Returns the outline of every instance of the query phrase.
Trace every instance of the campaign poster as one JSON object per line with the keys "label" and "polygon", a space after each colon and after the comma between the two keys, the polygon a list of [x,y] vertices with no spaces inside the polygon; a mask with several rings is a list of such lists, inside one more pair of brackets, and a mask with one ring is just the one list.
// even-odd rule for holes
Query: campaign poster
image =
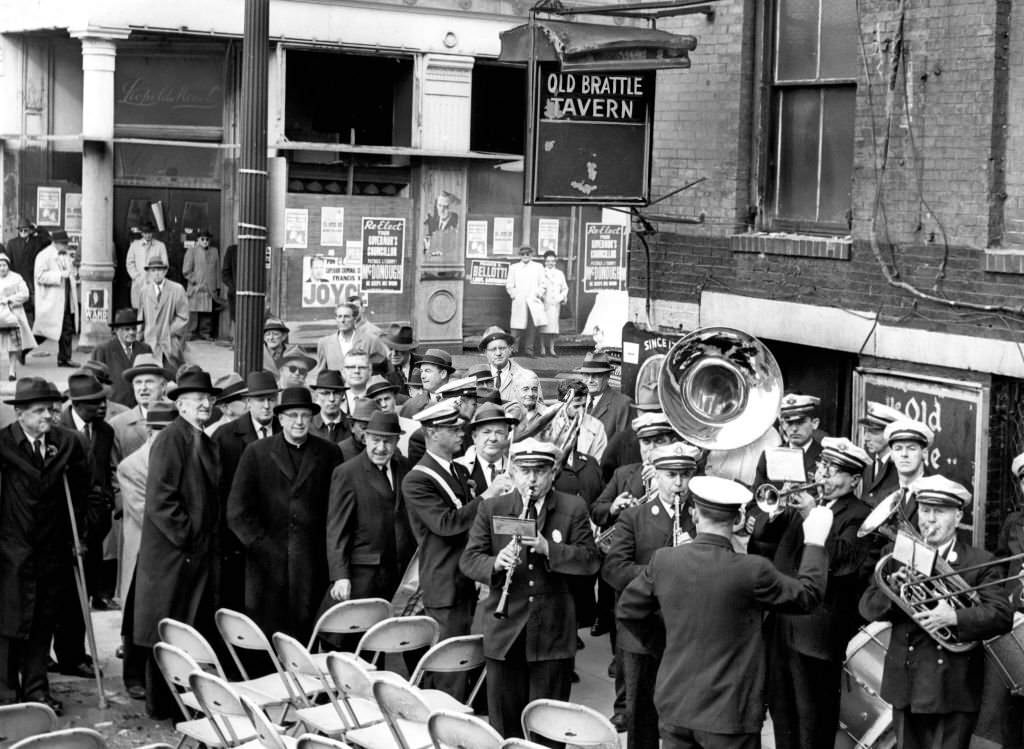
{"label": "campaign poster", "polygon": [[404,218],[370,217],[362,217],[362,240],[363,256],[361,290],[382,293],[401,293],[403,289],[405,234],[406,222]]}
{"label": "campaign poster", "polygon": [[538,242],[537,254],[542,257],[548,251],[558,254],[559,224],[559,219],[547,219],[542,218],[538,220],[537,242]]}
{"label": "campaign poster", "polygon": [[107,290],[99,288],[93,288],[88,291],[85,300],[85,320],[91,322],[109,322],[109,316],[107,302]]}
{"label": "campaign poster", "polygon": [[622,290],[626,289],[625,244],[626,233],[623,226],[619,225],[587,222],[585,226],[584,249],[584,293],[593,293],[606,290]]}
{"label": "campaign poster", "polygon": [[82,193],[68,193],[65,197],[65,216],[64,225],[65,231],[71,234],[80,234],[82,230]]}
{"label": "campaign poster", "polygon": [[345,253],[343,261],[345,265],[362,266],[363,262],[362,244],[360,240],[348,240],[345,244]]}
{"label": "campaign poster", "polygon": [[488,244],[487,240],[488,230],[488,222],[485,220],[470,220],[466,222],[466,258],[482,258],[486,257]]}
{"label": "campaign poster", "polygon": [[37,186],[36,223],[39,226],[60,226],[61,216],[61,189],[57,187]]}
{"label": "campaign poster", "polygon": [[495,217],[493,220],[493,239],[492,246],[494,255],[513,255],[514,233],[514,218],[510,217]]}
{"label": "campaign poster", "polygon": [[492,286],[505,286],[508,276],[510,263],[501,261],[473,259],[470,264],[469,283],[473,285]]}
{"label": "campaign poster", "polygon": [[287,208],[285,211],[285,228],[286,232],[285,247],[292,249],[306,249],[308,246],[308,230],[309,218],[307,209],[301,209]]}
{"label": "campaign poster", "polygon": [[351,296],[360,294],[360,281],[361,267],[346,264],[341,256],[317,253],[304,256],[302,264],[302,308],[332,308],[345,301]]}
{"label": "campaign poster", "polygon": [[320,236],[320,245],[324,247],[342,247],[344,243],[344,207],[336,206],[322,206],[321,211]]}

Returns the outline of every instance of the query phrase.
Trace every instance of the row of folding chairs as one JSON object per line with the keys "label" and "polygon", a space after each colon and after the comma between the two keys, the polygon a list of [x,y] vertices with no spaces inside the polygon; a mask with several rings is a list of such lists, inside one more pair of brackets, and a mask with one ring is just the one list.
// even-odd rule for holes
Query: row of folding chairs
{"label": "row of folding chairs", "polygon": [[[106,741],[102,735],[93,729],[85,728],[72,728],[57,730],[58,718],[52,709],[46,704],[35,702],[27,702],[0,706],[0,749],[107,749]],[[172,749],[168,744],[157,743],[144,746],[138,749]]]}

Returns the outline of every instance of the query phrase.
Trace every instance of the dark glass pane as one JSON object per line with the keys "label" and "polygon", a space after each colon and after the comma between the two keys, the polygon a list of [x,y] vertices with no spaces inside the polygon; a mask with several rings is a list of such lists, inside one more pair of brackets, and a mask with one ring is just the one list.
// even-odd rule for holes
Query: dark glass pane
{"label": "dark glass pane", "polygon": [[846,223],[851,204],[856,87],[851,86],[824,89],[823,130],[821,156],[820,221],[830,223]]}
{"label": "dark glass pane", "polygon": [[155,176],[172,178],[212,180],[218,178],[221,155],[219,149],[131,144],[118,144],[115,148],[115,176],[121,178],[138,178]]}
{"label": "dark glass pane", "polygon": [[[817,74],[818,18],[819,0],[779,0],[778,23],[778,41],[776,79],[780,81],[816,79]],[[837,0],[844,3],[853,0]]]}
{"label": "dark glass pane", "polygon": [[791,220],[817,221],[817,209],[818,146],[820,126],[820,105],[819,88],[800,88],[796,89],[786,89],[780,92],[779,111],[780,115],[779,128],[777,218]]}
{"label": "dark glass pane", "polygon": [[858,69],[859,46],[857,17],[855,0],[835,0],[831,2],[824,2],[822,6],[821,35],[821,66],[820,77],[825,78],[856,78]]}

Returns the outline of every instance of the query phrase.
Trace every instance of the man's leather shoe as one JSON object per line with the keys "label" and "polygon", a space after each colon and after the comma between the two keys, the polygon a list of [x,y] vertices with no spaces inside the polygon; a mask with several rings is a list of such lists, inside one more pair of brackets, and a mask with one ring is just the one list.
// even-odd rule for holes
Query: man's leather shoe
{"label": "man's leather shoe", "polygon": [[92,609],[98,611],[106,611],[117,610],[120,608],[113,599],[105,596],[92,596]]}
{"label": "man's leather shoe", "polygon": [[595,621],[590,630],[591,636],[596,637],[600,637],[610,632],[610,628],[605,620],[601,619]]}
{"label": "man's leather shoe", "polygon": [[609,664],[607,671],[608,677],[614,679],[616,675],[616,662],[614,657]]}
{"label": "man's leather shoe", "polygon": [[610,721],[615,728],[617,732],[622,733],[626,732],[626,718],[624,714],[620,713],[617,713],[610,717]]}
{"label": "man's leather shoe", "polygon": [[134,684],[127,687],[127,693],[130,698],[138,700],[146,700],[146,692],[145,687],[137,684]]}
{"label": "man's leather shoe", "polygon": [[42,702],[51,708],[58,717],[63,715],[64,707],[61,701],[49,695],[46,695],[36,701]]}
{"label": "man's leather shoe", "polygon": [[58,669],[59,673],[64,675],[85,678],[93,678],[95,674],[90,663],[84,661],[75,665],[68,667],[60,665]]}
{"label": "man's leather shoe", "polygon": [[81,365],[77,362],[72,360],[62,360],[58,362],[58,367],[73,368],[77,368]]}
{"label": "man's leather shoe", "polygon": [[59,672],[59,665],[56,660],[49,656],[47,666],[47,671],[51,673],[55,673]]}

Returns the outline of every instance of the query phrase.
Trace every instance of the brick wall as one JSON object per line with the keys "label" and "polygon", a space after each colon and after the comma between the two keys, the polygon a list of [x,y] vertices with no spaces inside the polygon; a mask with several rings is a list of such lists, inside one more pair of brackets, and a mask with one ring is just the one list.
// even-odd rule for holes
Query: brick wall
{"label": "brick wall", "polygon": [[1003,245],[1024,249],[1024,13],[1019,11],[1010,15],[1009,42],[1007,61],[1009,76],[1007,136],[1007,159],[1006,186],[1007,196],[1005,204],[1006,232]]}

